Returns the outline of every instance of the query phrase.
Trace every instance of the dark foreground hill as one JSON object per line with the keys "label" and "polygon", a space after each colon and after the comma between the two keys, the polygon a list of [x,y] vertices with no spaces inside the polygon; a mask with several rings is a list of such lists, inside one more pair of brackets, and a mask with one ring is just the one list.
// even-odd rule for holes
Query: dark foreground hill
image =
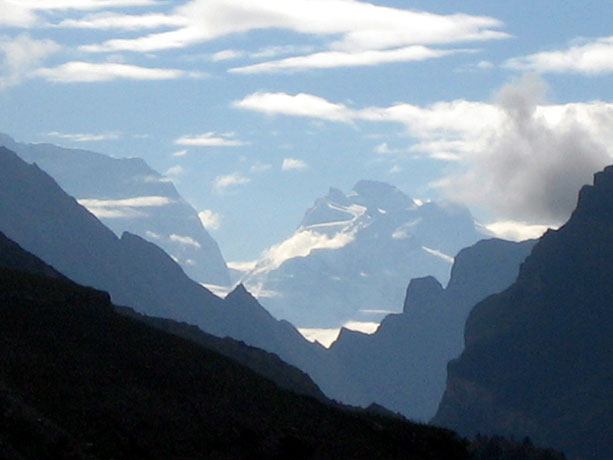
{"label": "dark foreground hill", "polygon": [[[335,408],[312,398],[286,391],[227,358],[187,340],[162,332],[134,319],[117,314],[106,293],[77,285],[61,277],[43,276],[31,263],[27,272],[11,268],[0,268],[0,426],[0,457],[18,459],[75,458],[153,459],[196,458],[232,459],[236,458],[453,459],[468,459],[467,446],[450,431],[410,423],[401,419]],[[41,269],[46,275],[50,267],[41,264]]]}
{"label": "dark foreground hill", "polygon": [[609,460],[613,457],[613,168],[609,167],[595,175],[594,184],[581,190],[577,207],[567,224],[556,231],[547,231],[522,266],[517,282],[504,292],[488,298],[475,307],[466,323],[465,350],[459,359],[449,364],[447,388],[434,422],[453,428],[468,436],[478,432],[531,437],[535,442],[559,448],[573,458]]}

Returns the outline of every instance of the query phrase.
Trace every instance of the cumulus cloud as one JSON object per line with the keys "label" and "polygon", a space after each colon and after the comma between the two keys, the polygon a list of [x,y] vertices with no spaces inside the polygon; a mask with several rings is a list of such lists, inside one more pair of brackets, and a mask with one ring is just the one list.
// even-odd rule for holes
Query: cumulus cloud
{"label": "cumulus cloud", "polygon": [[216,230],[220,228],[221,222],[221,215],[210,210],[206,209],[198,213],[198,216],[203,226],[208,230]]}
{"label": "cumulus cloud", "polygon": [[281,167],[282,171],[299,170],[303,170],[308,168],[308,167],[307,163],[302,160],[293,158],[285,158],[282,163]]}
{"label": "cumulus cloud", "polygon": [[547,51],[533,54],[527,56],[514,58],[506,61],[505,66],[511,68],[527,71],[535,71],[541,73],[579,73],[589,75],[613,73],[613,36],[600,38],[578,45],[572,46],[564,50]]}
{"label": "cumulus cloud", "polygon": [[530,224],[525,222],[505,220],[491,223],[486,225],[486,229],[498,237],[504,239],[515,241],[523,241],[523,240],[539,238],[549,228],[554,228],[557,226],[551,226],[535,224]]}
{"label": "cumulus cloud", "polygon": [[184,173],[185,171],[183,167],[179,165],[175,165],[167,169],[164,173],[165,176],[178,176]]}
{"label": "cumulus cloud", "polygon": [[185,135],[175,140],[175,144],[180,145],[211,147],[234,147],[247,145],[246,142],[234,139],[234,133],[218,134],[214,132],[208,132],[200,135]]}
{"label": "cumulus cloud", "polygon": [[244,185],[252,181],[250,178],[246,177],[239,173],[233,173],[226,175],[221,175],[216,177],[213,182],[213,187],[215,191],[219,193],[223,193],[229,188],[239,185]]}
{"label": "cumulus cloud", "polygon": [[510,220],[546,223],[558,223],[567,218],[576,204],[577,193],[582,185],[591,182],[593,173],[607,164],[612,158],[603,145],[598,143],[578,121],[576,115],[570,111],[560,116],[555,124],[550,124],[538,109],[544,97],[545,83],[536,75],[527,75],[521,79],[505,86],[498,93],[496,105],[504,113],[504,121],[498,130],[490,135],[479,148],[462,158],[463,172],[448,177],[439,184],[449,196],[466,203],[480,205]]}
{"label": "cumulus cloud", "polygon": [[28,77],[35,68],[47,57],[59,51],[60,47],[57,43],[49,39],[41,40],[32,39],[28,34],[21,34],[15,37],[0,36],[0,90],[8,86],[20,83],[23,79]]}
{"label": "cumulus cloud", "polygon": [[81,61],[72,61],[53,68],[41,68],[36,70],[33,74],[50,81],[67,83],[72,82],[103,82],[121,79],[138,80],[166,80],[182,78],[201,78],[206,75],[196,72],[188,72],[177,69],[145,67],[121,63],[107,62],[98,63]]}
{"label": "cumulus cloud", "polygon": [[2,13],[0,16],[0,25],[20,27],[26,27],[35,23],[37,19],[36,15],[32,10],[13,0],[0,0],[0,10]]}

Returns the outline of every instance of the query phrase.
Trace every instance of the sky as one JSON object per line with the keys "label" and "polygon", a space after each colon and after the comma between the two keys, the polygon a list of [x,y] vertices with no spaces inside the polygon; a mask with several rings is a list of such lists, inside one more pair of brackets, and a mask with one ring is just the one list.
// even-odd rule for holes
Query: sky
{"label": "sky", "polygon": [[466,1],[246,0],[0,0],[0,131],[22,142],[46,142],[104,153],[117,157],[139,157],[173,180],[180,193],[194,206],[229,262],[255,259],[268,247],[290,236],[313,201],[334,187],[348,192],[359,179],[373,179],[392,183],[413,198],[457,201],[469,207],[477,220],[502,236],[521,238],[563,223],[574,207],[579,186],[591,181],[592,174],[613,161],[613,1]]}

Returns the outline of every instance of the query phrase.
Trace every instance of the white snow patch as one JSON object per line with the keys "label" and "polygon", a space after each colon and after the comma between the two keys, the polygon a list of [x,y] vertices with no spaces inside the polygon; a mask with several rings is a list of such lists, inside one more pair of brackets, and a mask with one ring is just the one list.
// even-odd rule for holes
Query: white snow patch
{"label": "white snow patch", "polygon": [[231,287],[212,284],[200,283],[201,285],[210,291],[215,295],[219,297],[223,298],[228,295],[231,291]]}

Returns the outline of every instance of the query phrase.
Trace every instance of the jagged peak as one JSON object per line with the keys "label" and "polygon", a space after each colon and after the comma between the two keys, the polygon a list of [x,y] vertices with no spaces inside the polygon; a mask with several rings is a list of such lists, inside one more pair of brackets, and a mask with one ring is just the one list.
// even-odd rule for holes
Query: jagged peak
{"label": "jagged peak", "polygon": [[420,278],[415,278],[411,280],[407,289],[403,311],[405,313],[413,309],[428,305],[436,300],[444,291],[444,290],[440,282],[432,276],[427,276]]}

